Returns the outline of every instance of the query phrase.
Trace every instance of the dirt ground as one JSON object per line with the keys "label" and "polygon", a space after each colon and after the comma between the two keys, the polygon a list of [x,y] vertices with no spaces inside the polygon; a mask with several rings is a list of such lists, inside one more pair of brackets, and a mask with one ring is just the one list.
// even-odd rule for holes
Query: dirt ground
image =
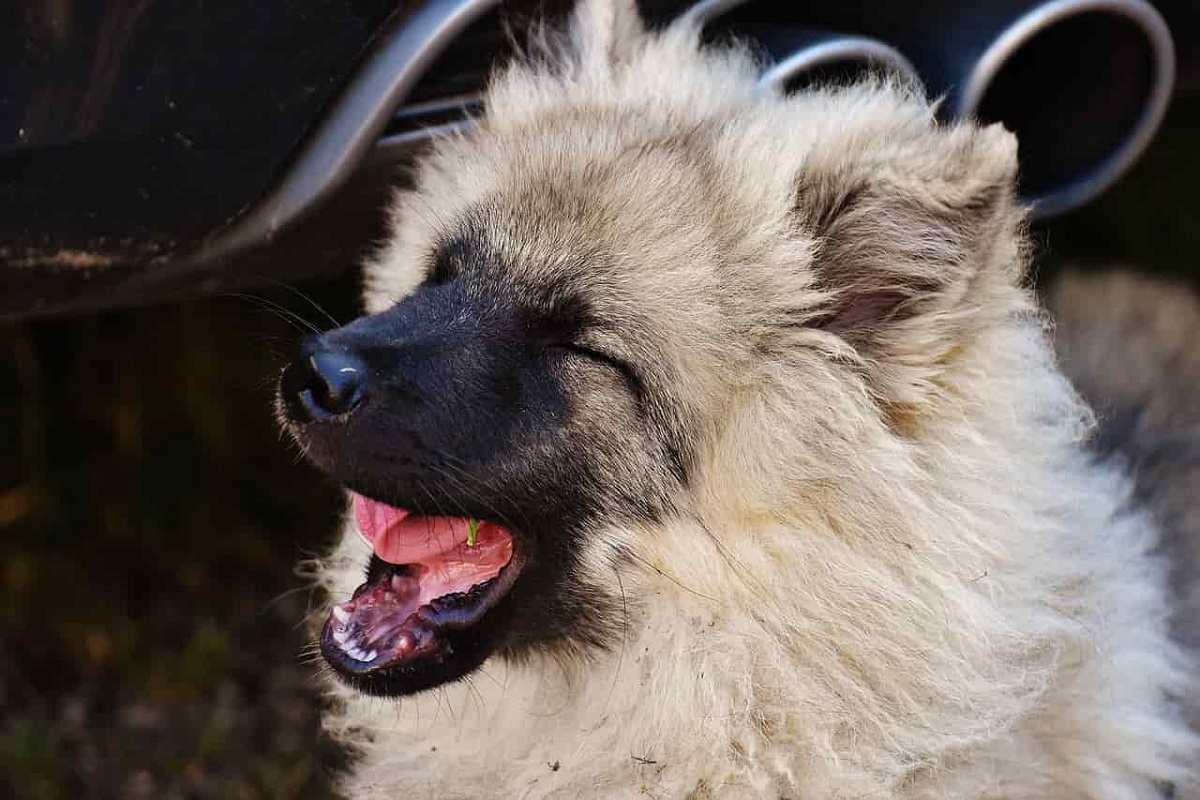
{"label": "dirt ground", "polygon": [[[275,429],[271,415],[273,376],[299,331],[267,305],[275,302],[321,326],[329,322],[302,297],[284,288],[257,292],[263,300],[229,297],[201,298],[174,305],[0,327],[0,438],[5,456],[0,458],[0,796],[27,798],[323,798],[343,757],[317,733],[319,705],[302,622],[311,598],[292,565],[327,544],[341,508],[337,490],[304,465]],[[1200,184],[1200,102],[1178,102],[1154,148],[1119,188],[1085,211],[1038,230],[1040,275],[1073,256],[1130,263],[1149,270],[1191,274],[1200,245],[1200,209],[1189,193]],[[341,321],[354,316],[354,277],[302,288]]]}

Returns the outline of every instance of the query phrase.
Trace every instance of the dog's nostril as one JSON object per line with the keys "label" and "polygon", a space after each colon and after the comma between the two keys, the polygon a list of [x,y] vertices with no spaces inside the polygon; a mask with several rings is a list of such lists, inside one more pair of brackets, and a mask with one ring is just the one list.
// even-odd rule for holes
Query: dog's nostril
{"label": "dog's nostril", "polygon": [[318,408],[332,415],[347,413],[360,401],[366,377],[361,364],[358,360],[344,353],[318,352],[310,357],[309,362],[313,369],[315,377],[309,388],[314,402]]}
{"label": "dog's nostril", "polygon": [[285,369],[282,379],[281,388],[292,416],[302,421],[311,421],[349,413],[363,400],[367,375],[363,364],[352,354],[342,351],[318,350],[294,362]]}

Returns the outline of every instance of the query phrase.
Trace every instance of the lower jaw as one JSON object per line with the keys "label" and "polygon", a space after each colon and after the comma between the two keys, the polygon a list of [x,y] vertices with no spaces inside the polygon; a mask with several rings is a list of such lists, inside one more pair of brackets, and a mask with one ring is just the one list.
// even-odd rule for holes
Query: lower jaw
{"label": "lower jaw", "polygon": [[[482,601],[498,580],[494,579],[474,587],[464,595],[435,598],[401,619],[397,617],[384,623],[386,631],[368,640],[350,636],[347,632],[353,613],[368,614],[377,609],[385,616],[389,613],[387,600],[380,603],[375,598],[381,591],[378,585],[364,584],[352,600],[335,607],[324,629],[323,640],[337,655],[339,661],[351,672],[362,673],[437,657],[446,649],[440,644],[446,630],[461,629],[477,624],[488,610]],[[367,606],[364,611],[359,611],[358,606]]]}
{"label": "lower jaw", "polygon": [[460,630],[435,631],[420,650],[403,659],[375,664],[365,668],[354,664],[332,638],[328,622],[321,634],[320,643],[322,654],[338,679],[350,688],[369,696],[392,698],[407,696],[464,678],[484,663],[494,652],[490,637],[482,628],[471,628]]}
{"label": "lower jaw", "polygon": [[[491,655],[496,632],[495,607],[506,596],[523,567],[524,559],[514,552],[513,558],[496,577],[472,588],[465,599],[437,598],[415,610],[378,642],[364,642],[355,646],[358,655],[375,655],[370,659],[354,658],[348,650],[345,637],[338,637],[339,618],[332,614],[323,627],[319,641],[322,655],[338,677],[353,688],[373,696],[400,696],[415,693],[463,677],[478,667]],[[361,601],[365,595],[378,590],[378,581],[388,579],[397,568],[386,564],[381,575],[375,559],[367,582],[356,591],[353,599],[337,607]]]}

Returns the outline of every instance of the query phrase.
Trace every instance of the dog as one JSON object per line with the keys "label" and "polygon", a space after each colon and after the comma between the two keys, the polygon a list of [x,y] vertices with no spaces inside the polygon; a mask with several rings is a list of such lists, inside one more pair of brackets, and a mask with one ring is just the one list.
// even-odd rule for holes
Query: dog
{"label": "dog", "polygon": [[1016,140],[998,126],[940,122],[919,89],[886,77],[783,97],[759,90],[756,59],[737,46],[705,47],[687,20],[648,33],[631,1],[582,0],[564,36],[550,35],[491,80],[478,127],[438,139],[394,204],[389,238],[365,267],[365,317],[308,340],[280,378],[279,417],[308,459],[349,490],[351,508],[340,544],[314,571],[329,597],[317,641],[333,676],[326,727],[356,752],[342,788],[350,798],[1152,798],[1186,783],[1198,750],[1181,702],[1195,690],[1190,652],[1171,631],[1173,604],[1161,528],[1123,458],[1094,448],[1095,417],[1057,364],[1046,317],[1026,283],[1026,212],[1015,199]]}

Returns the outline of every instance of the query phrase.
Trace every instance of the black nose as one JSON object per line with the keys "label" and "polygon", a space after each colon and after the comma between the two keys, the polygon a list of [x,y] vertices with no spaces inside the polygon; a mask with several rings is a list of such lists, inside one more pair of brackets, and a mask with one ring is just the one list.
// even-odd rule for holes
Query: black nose
{"label": "black nose", "polygon": [[308,422],[346,414],[354,410],[364,399],[367,375],[364,364],[352,351],[341,349],[325,349],[317,342],[306,345],[304,353],[284,370],[280,384],[280,391],[289,415],[297,422]]}

